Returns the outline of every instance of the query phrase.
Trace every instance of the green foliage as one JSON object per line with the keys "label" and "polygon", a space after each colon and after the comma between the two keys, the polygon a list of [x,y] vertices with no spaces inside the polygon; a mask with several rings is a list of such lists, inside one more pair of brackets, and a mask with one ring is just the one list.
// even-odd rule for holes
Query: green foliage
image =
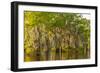
{"label": "green foliage", "polygon": [[26,62],[33,61],[50,60],[58,60],[75,59],[80,59],[89,58],[90,48],[90,20],[82,17],[82,15],[78,13],[65,13],[47,12],[39,12],[25,11],[24,14],[24,42],[25,56],[25,60]]}

